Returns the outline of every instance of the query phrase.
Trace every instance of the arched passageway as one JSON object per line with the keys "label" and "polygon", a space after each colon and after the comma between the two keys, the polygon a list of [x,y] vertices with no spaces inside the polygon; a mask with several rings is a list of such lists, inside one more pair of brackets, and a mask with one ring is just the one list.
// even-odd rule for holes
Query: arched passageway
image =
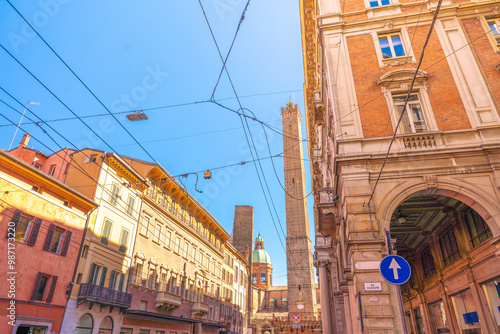
{"label": "arched passageway", "polygon": [[395,252],[406,259],[411,264],[412,274],[408,282],[401,286],[406,319],[409,333],[460,333],[473,334],[500,333],[500,257],[496,255],[496,247],[492,244],[493,236],[498,226],[489,227],[494,221],[485,209],[474,202],[468,201],[471,206],[456,198],[437,193],[432,194],[420,192],[410,196],[396,207],[390,219],[390,236],[393,241]]}

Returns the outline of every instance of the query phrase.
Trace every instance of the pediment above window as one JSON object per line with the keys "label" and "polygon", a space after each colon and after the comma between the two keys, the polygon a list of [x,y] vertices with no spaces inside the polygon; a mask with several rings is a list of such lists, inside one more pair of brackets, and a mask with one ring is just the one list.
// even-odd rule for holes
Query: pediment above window
{"label": "pediment above window", "polygon": [[[395,89],[399,88],[402,90],[407,90],[412,81],[415,74],[415,69],[397,69],[388,72],[379,77],[376,82],[378,85],[382,86],[387,89]],[[415,85],[424,85],[430,75],[427,71],[419,70],[416,76]]]}

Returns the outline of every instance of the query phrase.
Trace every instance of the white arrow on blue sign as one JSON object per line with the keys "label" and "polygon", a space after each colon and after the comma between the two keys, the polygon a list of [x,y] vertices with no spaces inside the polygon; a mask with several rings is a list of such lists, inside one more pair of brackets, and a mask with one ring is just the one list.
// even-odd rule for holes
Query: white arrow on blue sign
{"label": "white arrow on blue sign", "polygon": [[380,271],[384,279],[388,282],[392,284],[399,285],[404,284],[410,278],[411,274],[411,268],[409,264],[405,259],[400,256],[396,255],[389,255],[382,260],[380,264]]}

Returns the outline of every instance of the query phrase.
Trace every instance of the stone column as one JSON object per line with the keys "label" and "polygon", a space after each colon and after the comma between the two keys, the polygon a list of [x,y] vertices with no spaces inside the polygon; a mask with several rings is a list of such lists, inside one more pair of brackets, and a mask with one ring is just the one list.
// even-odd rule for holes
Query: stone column
{"label": "stone column", "polygon": [[316,261],[316,265],[319,270],[319,276],[322,310],[321,309],[322,331],[323,334],[334,334],[337,332],[332,330],[331,324],[333,323],[332,314],[331,303],[330,303],[332,295],[329,288],[329,283],[327,273],[327,267],[330,261],[325,259]]}

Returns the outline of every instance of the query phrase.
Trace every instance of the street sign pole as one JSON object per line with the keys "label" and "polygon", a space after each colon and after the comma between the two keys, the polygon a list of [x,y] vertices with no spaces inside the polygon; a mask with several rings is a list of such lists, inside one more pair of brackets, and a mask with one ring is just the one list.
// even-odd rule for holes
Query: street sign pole
{"label": "street sign pole", "polygon": [[[404,334],[408,334],[408,330],[404,311],[404,307],[402,298],[401,289],[399,285],[395,288],[397,289],[399,305],[400,313],[401,318],[403,327]],[[395,279],[399,278],[399,274],[398,271],[402,267],[393,259],[388,267],[393,270],[393,274]],[[393,255],[393,250],[392,243],[390,237],[390,233],[387,231],[385,231],[387,240],[388,250],[389,255]],[[389,282],[389,283],[394,284],[394,283]]]}

